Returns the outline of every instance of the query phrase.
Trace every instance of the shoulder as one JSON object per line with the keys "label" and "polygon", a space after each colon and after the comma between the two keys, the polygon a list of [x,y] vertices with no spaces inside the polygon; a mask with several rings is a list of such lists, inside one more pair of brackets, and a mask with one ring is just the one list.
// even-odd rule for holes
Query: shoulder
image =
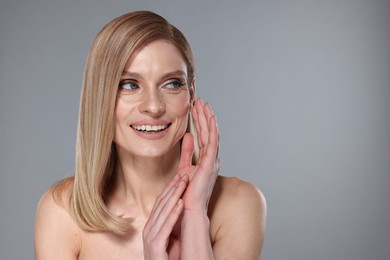
{"label": "shoulder", "polygon": [[80,238],[80,234],[78,226],[73,220],[69,212],[69,205],[71,190],[73,183],[69,178],[57,184],[44,193],[39,202],[36,210],[35,229],[35,249],[36,259],[55,259],[59,256],[65,256],[71,259],[76,258],[78,253]]}
{"label": "shoulder", "polygon": [[234,208],[238,207],[243,208],[248,207],[255,210],[260,214],[265,214],[266,206],[266,201],[264,196],[260,189],[254,185],[248,182],[242,180],[236,177],[230,177],[218,176],[214,189],[213,194],[211,199],[214,207],[222,207],[227,210],[230,208]]}
{"label": "shoulder", "polygon": [[70,201],[73,185],[73,177],[62,180],[54,185],[43,194],[38,203],[37,210],[37,214],[41,213],[45,216],[49,214],[58,214],[66,216],[69,211],[70,207]]}
{"label": "shoulder", "polygon": [[250,183],[234,177],[225,177],[221,176],[217,179],[209,207],[209,212],[211,223],[211,232],[214,242],[214,252],[223,258],[226,255],[235,256],[239,258],[252,259],[258,259],[261,251],[264,235],[266,216],[266,201],[262,192],[254,185]]}

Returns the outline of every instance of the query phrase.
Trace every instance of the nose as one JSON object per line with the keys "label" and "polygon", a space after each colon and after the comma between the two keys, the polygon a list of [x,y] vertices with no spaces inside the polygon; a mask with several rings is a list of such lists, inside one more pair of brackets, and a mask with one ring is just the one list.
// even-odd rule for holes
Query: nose
{"label": "nose", "polygon": [[161,115],[165,112],[165,104],[161,95],[155,88],[154,90],[146,91],[142,94],[142,98],[141,102],[139,106],[139,110],[141,113],[148,114],[148,115],[153,117],[157,117]]}

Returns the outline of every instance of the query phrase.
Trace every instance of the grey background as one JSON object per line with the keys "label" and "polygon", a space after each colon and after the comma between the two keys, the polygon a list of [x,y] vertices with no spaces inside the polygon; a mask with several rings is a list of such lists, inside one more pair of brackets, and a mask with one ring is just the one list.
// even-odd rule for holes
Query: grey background
{"label": "grey background", "polygon": [[221,136],[222,174],[239,177],[255,184],[262,189],[268,201],[268,221],[262,259],[355,259],[390,259],[390,118],[389,113],[390,83],[390,26],[390,1],[361,0],[307,1],[289,0],[281,1],[119,1],[2,0],[0,4],[0,214],[0,259],[33,259],[33,231],[35,208],[42,193],[54,182],[71,173],[73,169],[75,137],[81,79],[86,56],[96,32],[111,19],[128,11],[146,9],[158,12],[182,30],[191,42],[196,58],[198,95],[211,102],[218,117]]}

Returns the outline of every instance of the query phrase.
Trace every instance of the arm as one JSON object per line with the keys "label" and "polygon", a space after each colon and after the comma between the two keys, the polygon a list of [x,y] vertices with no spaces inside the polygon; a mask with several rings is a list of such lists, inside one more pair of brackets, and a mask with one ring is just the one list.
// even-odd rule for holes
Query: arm
{"label": "arm", "polygon": [[210,222],[208,217],[206,213],[192,212],[187,212],[189,211],[183,213],[183,219],[181,225],[182,246],[181,251],[181,259],[217,259],[214,255],[210,238]]}
{"label": "arm", "polygon": [[50,260],[54,259],[63,260],[73,260],[78,258],[79,247],[80,243],[80,237],[77,230],[78,230],[76,225],[67,211],[63,208],[56,204],[53,198],[52,190],[48,190],[42,197],[38,205],[36,213],[35,232],[35,236],[34,240],[35,244],[35,260]]}
{"label": "arm", "polygon": [[266,202],[262,193],[253,185],[235,178],[224,178],[216,184],[216,201],[212,201],[211,205],[214,209],[213,216],[213,229],[217,230],[214,239],[213,251],[216,259],[246,259],[251,260],[260,259],[261,250],[263,242],[264,236],[266,216]]}

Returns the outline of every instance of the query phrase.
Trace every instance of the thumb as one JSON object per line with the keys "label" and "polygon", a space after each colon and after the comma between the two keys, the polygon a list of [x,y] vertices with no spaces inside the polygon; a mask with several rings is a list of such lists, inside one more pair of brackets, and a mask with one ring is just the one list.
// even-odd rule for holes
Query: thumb
{"label": "thumb", "polygon": [[183,138],[182,143],[181,150],[181,154],[179,163],[178,168],[179,169],[191,166],[192,164],[192,157],[194,150],[194,141],[193,137],[191,133],[186,133]]}

